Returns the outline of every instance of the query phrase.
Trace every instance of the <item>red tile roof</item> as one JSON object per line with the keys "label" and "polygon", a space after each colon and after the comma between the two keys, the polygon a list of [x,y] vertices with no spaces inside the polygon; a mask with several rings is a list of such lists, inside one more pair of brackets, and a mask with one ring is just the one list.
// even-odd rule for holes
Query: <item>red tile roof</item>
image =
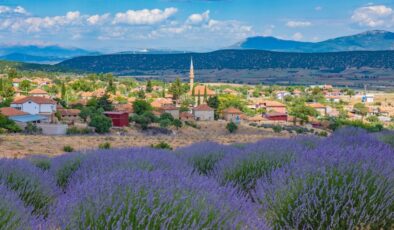
{"label": "red tile roof", "polygon": [[4,108],[0,108],[0,114],[1,114],[8,117],[13,116],[17,116],[28,115],[28,113],[18,110],[14,108],[8,107],[2,107]]}
{"label": "red tile roof", "polygon": [[307,105],[310,107],[315,108],[326,108],[326,106],[319,103],[311,103]]}
{"label": "red tile roof", "polygon": [[164,106],[160,107],[160,110],[179,110],[179,108],[175,107],[177,106],[171,105],[167,104],[169,105],[162,105]]}
{"label": "red tile roof", "polygon": [[80,110],[76,109],[59,109],[59,111],[62,117],[63,116],[76,116],[80,114]]}
{"label": "red tile roof", "polygon": [[56,102],[54,100],[42,97],[29,96],[13,101],[12,104],[22,104],[26,102],[30,101],[34,102],[38,104],[56,104]]}
{"label": "red tile roof", "polygon": [[201,105],[194,107],[193,110],[198,111],[213,111],[214,109],[210,107],[206,104],[201,104]]}

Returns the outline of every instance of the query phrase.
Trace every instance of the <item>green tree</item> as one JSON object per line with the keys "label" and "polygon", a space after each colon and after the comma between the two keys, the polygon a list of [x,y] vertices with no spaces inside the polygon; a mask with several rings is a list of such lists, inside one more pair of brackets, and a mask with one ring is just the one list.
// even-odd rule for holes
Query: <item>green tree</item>
{"label": "green tree", "polygon": [[235,131],[239,128],[238,127],[233,121],[231,121],[226,125],[226,129],[231,133],[237,132]]}
{"label": "green tree", "polygon": [[207,91],[207,86],[205,86],[204,89],[204,98],[203,99],[204,103],[206,103],[208,98]]}
{"label": "green tree", "polygon": [[8,72],[7,75],[8,73],[8,78],[13,79],[18,77],[18,73],[16,69],[15,68],[11,68],[11,70],[10,68]]}
{"label": "green tree", "polygon": [[184,93],[184,89],[182,85],[182,83],[179,77],[171,84],[171,85],[169,89],[169,92],[171,92],[173,96],[174,101],[175,100],[178,100],[180,96]]}
{"label": "green tree", "polygon": [[153,109],[151,105],[151,104],[144,100],[137,100],[133,102],[133,105],[134,113],[138,115],[141,115],[147,112],[151,112]]}
{"label": "green tree", "polygon": [[149,124],[150,124],[156,121],[157,118],[155,116],[151,111],[145,111],[144,113],[140,115],[136,114],[131,117],[130,120],[135,122],[135,123],[139,125],[142,130],[145,130],[149,128]]}
{"label": "green tree", "polygon": [[173,125],[178,129],[182,127],[183,125],[182,121],[179,119],[174,119],[173,121]]}
{"label": "green tree", "polygon": [[307,106],[302,102],[296,102],[292,105],[291,105],[289,114],[292,116],[294,116],[294,123],[296,123],[298,118],[300,120],[301,124],[305,124],[304,123],[309,121],[309,116],[317,116],[318,114],[318,113],[314,108]]}
{"label": "green tree", "polygon": [[31,89],[31,82],[27,80],[23,80],[20,84],[19,86],[22,91],[27,94]]}
{"label": "green tree", "polygon": [[89,126],[94,127],[96,132],[99,133],[108,133],[110,129],[112,126],[112,120],[104,115],[100,114],[94,114],[90,121]]}
{"label": "green tree", "polygon": [[21,129],[16,123],[5,116],[1,114],[0,115],[0,132],[1,134],[1,129],[3,129],[7,131],[8,132],[20,132],[21,130]]}
{"label": "green tree", "polygon": [[147,83],[146,88],[146,92],[151,93],[153,90],[152,84],[151,80],[148,80]]}
{"label": "green tree", "polygon": [[141,99],[145,99],[146,98],[145,91],[142,89],[140,89],[137,93],[137,98]]}
{"label": "green tree", "polygon": [[108,74],[107,77],[108,81],[108,85],[106,91],[109,93],[115,94],[116,92],[116,86],[114,85],[113,78],[112,74]]}
{"label": "green tree", "polygon": [[64,101],[66,97],[66,87],[64,82],[62,82],[61,87],[61,97]]}
{"label": "green tree", "polygon": [[365,104],[361,103],[356,103],[353,107],[353,108],[356,113],[357,114],[361,115],[362,119],[363,121],[364,119],[364,117],[368,114],[369,110],[367,106]]}
{"label": "green tree", "polygon": [[111,111],[113,110],[113,106],[111,101],[109,100],[109,96],[110,95],[106,94],[104,95],[97,100],[97,108],[101,108],[105,111]]}
{"label": "green tree", "polygon": [[209,98],[207,102],[208,106],[214,109],[214,116],[216,120],[219,118],[218,107],[219,109],[219,101],[218,96],[215,95],[215,96]]}
{"label": "green tree", "polygon": [[200,92],[199,90],[197,97],[198,97],[197,100],[197,105],[200,105],[201,103],[201,97]]}
{"label": "green tree", "polygon": [[348,95],[350,99],[351,98],[353,98],[351,97],[355,95],[355,91],[351,89],[347,89],[346,91],[346,95]]}

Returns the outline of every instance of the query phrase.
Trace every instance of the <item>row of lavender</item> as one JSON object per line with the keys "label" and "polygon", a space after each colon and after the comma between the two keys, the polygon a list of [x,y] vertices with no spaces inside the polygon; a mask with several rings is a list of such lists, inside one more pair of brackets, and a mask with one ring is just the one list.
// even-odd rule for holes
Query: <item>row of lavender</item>
{"label": "row of lavender", "polygon": [[373,135],[357,129],[341,129],[329,138],[301,137],[290,139],[269,139],[253,144],[226,146],[213,143],[202,143],[179,149],[174,152],[145,148],[102,150],[86,154],[71,154],[53,158],[41,157],[19,160],[0,159],[0,229],[352,229],[356,228],[391,229],[394,225],[394,134],[389,132]]}

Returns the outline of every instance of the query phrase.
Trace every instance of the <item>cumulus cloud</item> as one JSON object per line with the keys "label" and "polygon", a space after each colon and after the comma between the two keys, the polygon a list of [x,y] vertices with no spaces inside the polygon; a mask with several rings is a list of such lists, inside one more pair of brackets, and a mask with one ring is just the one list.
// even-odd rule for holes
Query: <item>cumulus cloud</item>
{"label": "cumulus cloud", "polygon": [[195,25],[203,23],[208,21],[210,17],[209,18],[210,11],[208,10],[203,13],[201,14],[193,14],[188,17],[187,22],[190,24],[195,24]]}
{"label": "cumulus cloud", "polygon": [[45,17],[29,17],[21,21],[17,21],[14,25],[18,25],[18,27],[20,27],[27,26],[27,30],[30,32],[38,32],[42,30],[43,29],[47,29],[55,27],[63,26],[77,23],[80,19],[81,18],[80,13],[79,11],[71,11],[66,13],[67,14],[63,16]]}
{"label": "cumulus cloud", "polygon": [[371,6],[367,6],[361,7],[355,10],[351,18],[353,22],[354,22],[361,26],[374,27],[383,26],[388,25],[388,24],[393,22],[393,9],[384,5],[369,5]]}
{"label": "cumulus cloud", "polygon": [[101,24],[108,20],[110,16],[110,14],[109,13],[105,13],[107,14],[99,15],[98,14],[90,16],[86,19],[89,24],[92,25]]}
{"label": "cumulus cloud", "polygon": [[294,28],[304,27],[308,27],[312,25],[312,23],[308,21],[288,21],[286,24],[287,27]]}
{"label": "cumulus cloud", "polygon": [[175,8],[171,7],[172,8],[167,8],[163,10],[158,9],[154,9],[150,10],[149,9],[137,10],[129,10],[123,13],[117,13],[113,21],[113,24],[118,24],[141,25],[149,25],[156,24],[168,19],[170,17],[175,14],[178,10],[179,9]]}
{"label": "cumulus cloud", "polygon": [[0,5],[0,14],[10,14],[14,13],[15,14],[28,14],[28,13],[23,7],[19,6],[18,6],[14,8],[8,6]]}

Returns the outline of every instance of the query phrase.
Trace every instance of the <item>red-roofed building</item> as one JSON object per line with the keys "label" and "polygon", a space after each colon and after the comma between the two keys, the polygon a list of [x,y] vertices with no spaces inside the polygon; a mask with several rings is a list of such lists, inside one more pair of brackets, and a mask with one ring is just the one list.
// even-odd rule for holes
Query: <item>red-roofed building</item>
{"label": "red-roofed building", "polygon": [[264,101],[260,103],[258,107],[263,108],[265,109],[267,113],[273,112],[282,113],[287,113],[286,105],[285,105],[282,103],[275,101]]}
{"label": "red-roofed building", "polygon": [[174,119],[179,119],[180,115],[180,109],[173,105],[165,105],[161,107],[160,110],[161,113],[168,113],[172,115]]}
{"label": "red-roofed building", "polygon": [[35,115],[39,114],[47,117],[49,121],[53,121],[53,116],[56,111],[56,102],[48,98],[42,97],[38,97],[28,96],[16,100],[11,103],[11,107],[24,112]]}
{"label": "red-roofed building", "polygon": [[240,122],[241,120],[241,115],[243,114],[239,109],[232,107],[226,108],[228,109],[223,110],[223,116],[226,121]]}
{"label": "red-roofed building", "polygon": [[288,121],[288,115],[285,113],[272,112],[270,113],[265,114],[265,118],[271,121]]}
{"label": "red-roofed building", "polygon": [[327,113],[327,108],[326,106],[319,103],[310,103],[306,105],[312,108],[316,109],[317,112],[319,112],[319,114],[325,116]]}
{"label": "red-roofed building", "polygon": [[213,121],[214,119],[214,109],[205,104],[203,104],[198,106],[197,106],[192,109],[192,113],[195,119],[195,120],[200,121]]}
{"label": "red-roofed building", "polygon": [[7,117],[18,116],[28,115],[28,113],[16,109],[11,107],[2,107],[4,108],[0,108],[0,114],[1,114]]}
{"label": "red-roofed building", "polygon": [[41,89],[37,89],[39,88],[31,90],[28,94],[30,95],[28,96],[37,97],[49,97],[49,94],[45,91]]}

